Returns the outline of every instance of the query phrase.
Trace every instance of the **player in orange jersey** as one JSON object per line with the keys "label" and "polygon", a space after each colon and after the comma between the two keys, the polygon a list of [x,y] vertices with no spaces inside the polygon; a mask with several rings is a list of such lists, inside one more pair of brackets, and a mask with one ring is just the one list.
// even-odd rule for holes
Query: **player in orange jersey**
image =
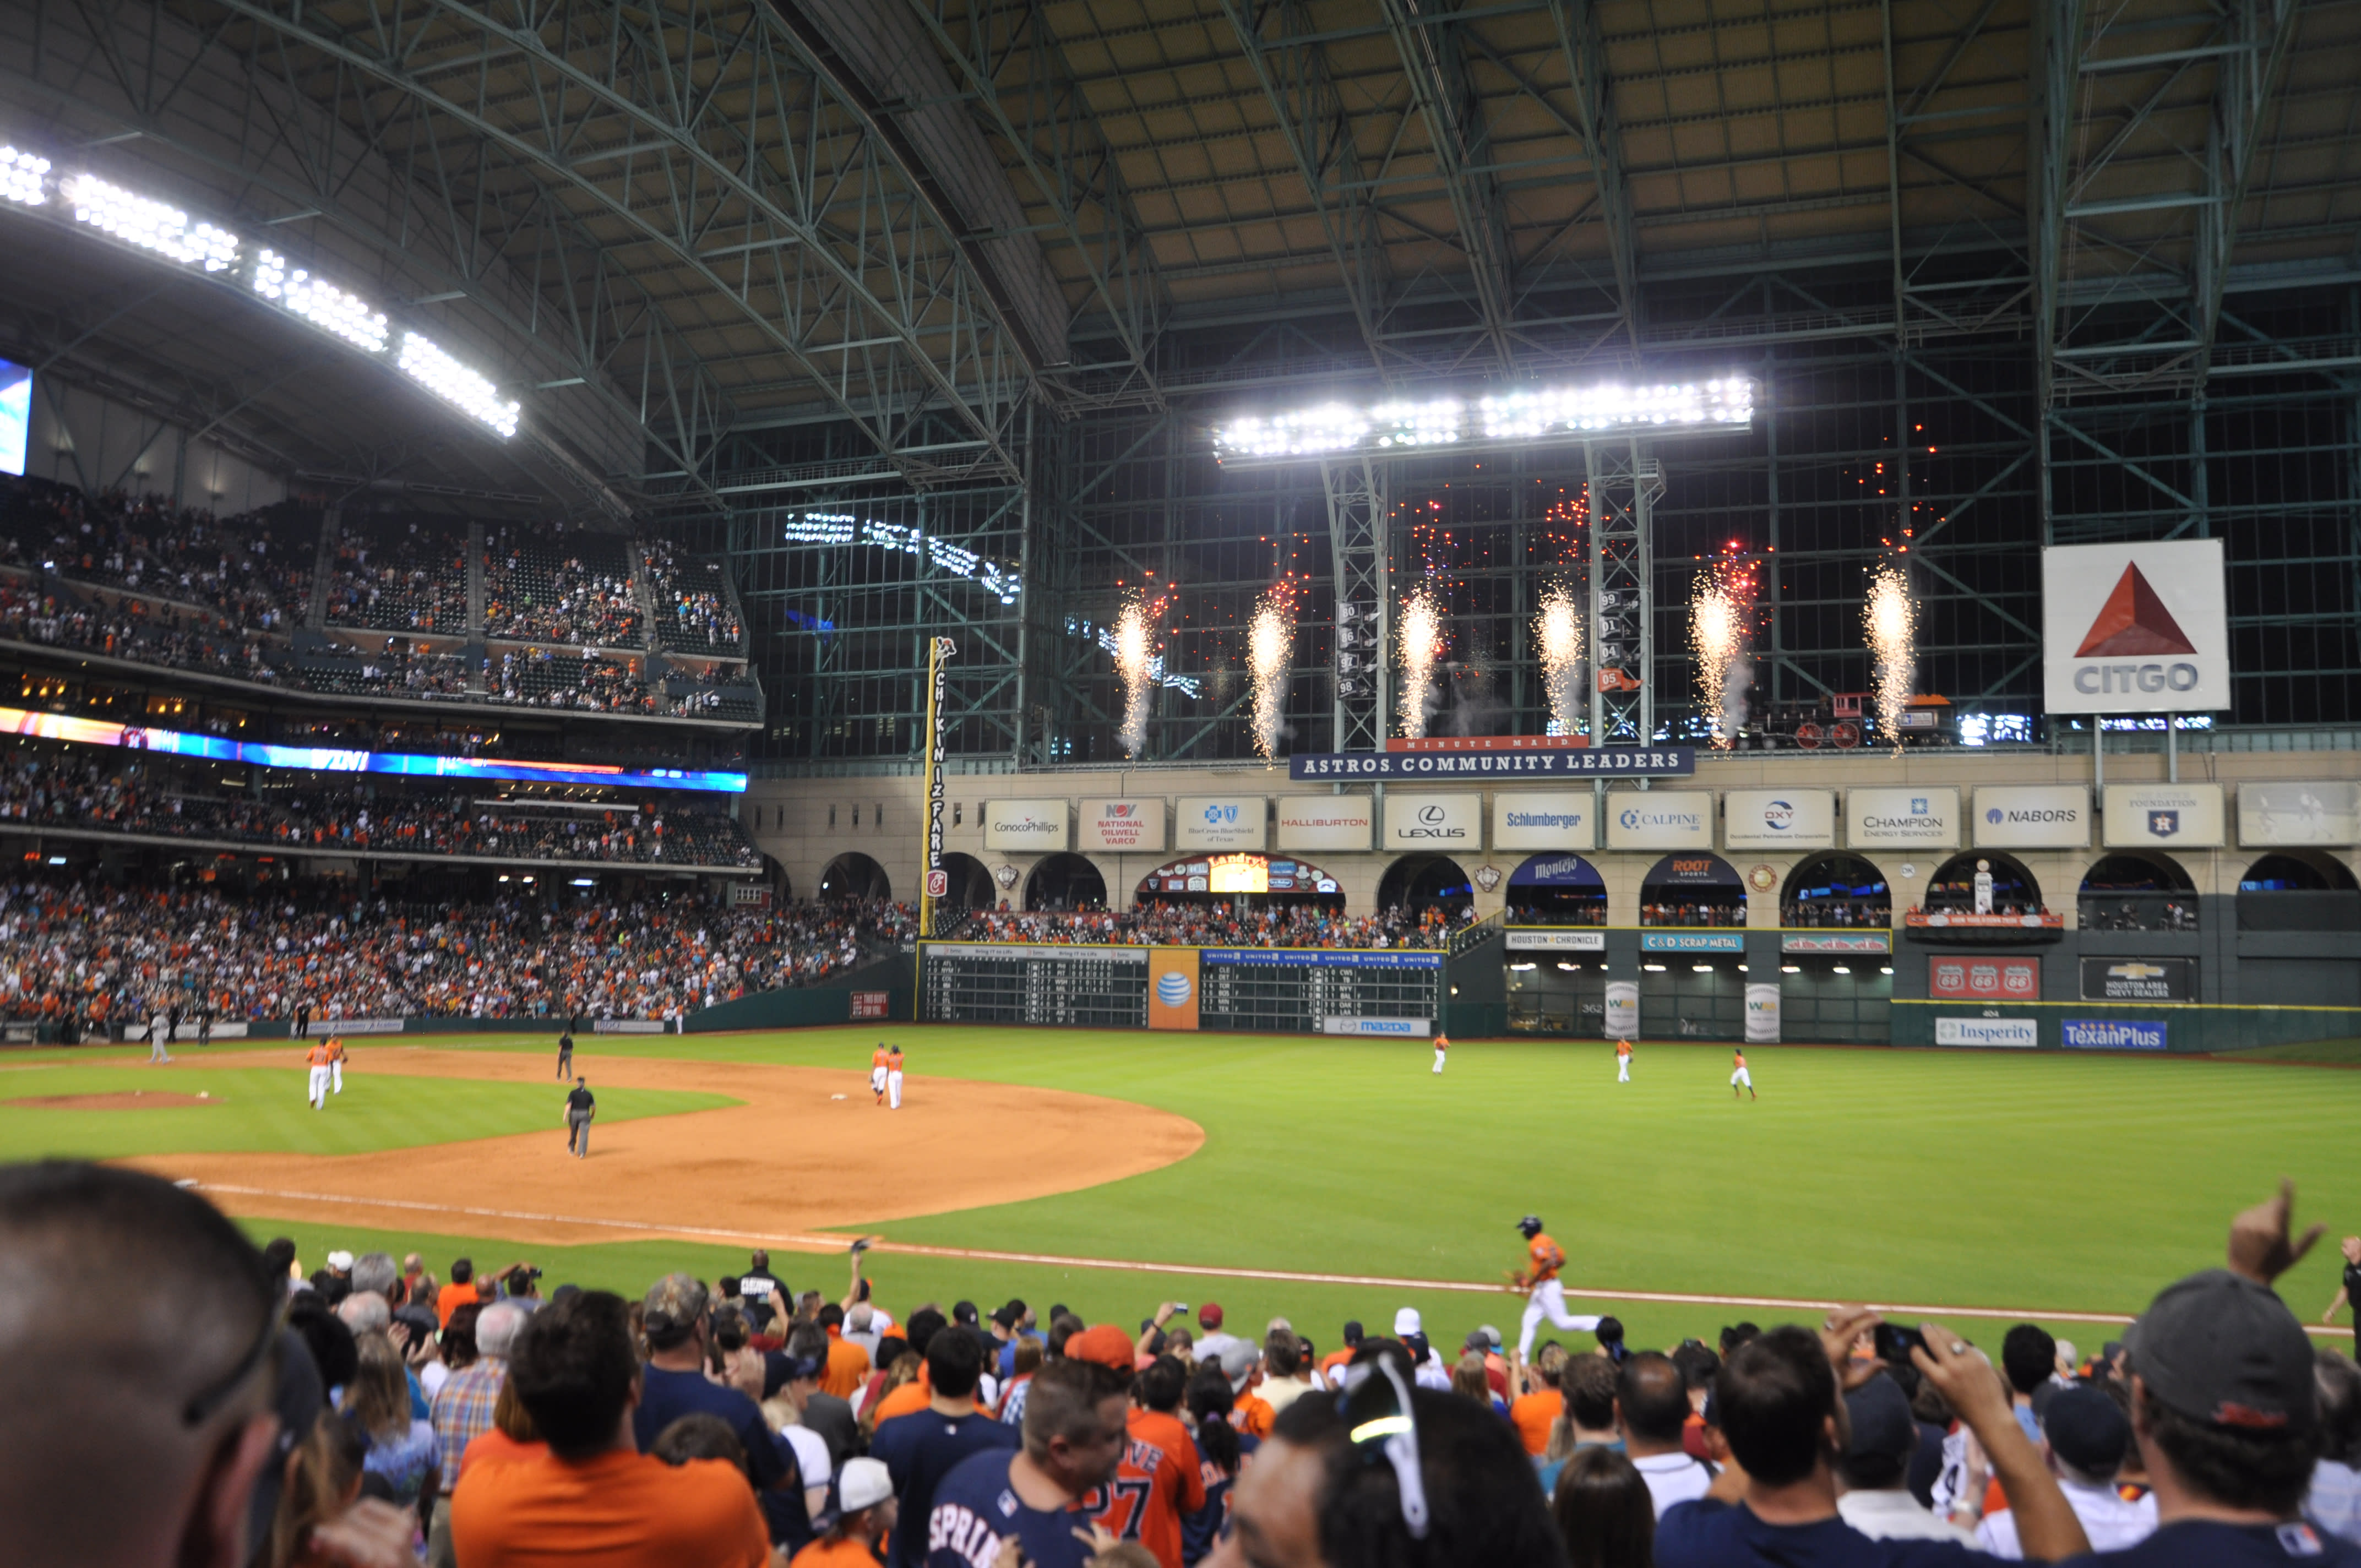
{"label": "player in orange jersey", "polygon": [[1616,1043],[1616,1054],[1619,1065],[1619,1082],[1631,1082],[1631,1065],[1633,1053],[1632,1044],[1627,1039],[1619,1039]]}
{"label": "player in orange jersey", "polygon": [[313,1109],[324,1109],[329,1093],[333,1057],[328,1042],[321,1041],[312,1045],[305,1055],[308,1067],[308,1101]]}
{"label": "player in orange jersey", "polygon": [[1730,1080],[1735,1101],[1740,1088],[1743,1087],[1750,1099],[1759,1099],[1753,1087],[1742,1047],[1734,1049],[1734,1069]]}
{"label": "player in orange jersey", "polygon": [[1438,1032],[1434,1040],[1434,1058],[1433,1070],[1437,1075],[1444,1073],[1447,1050],[1449,1046],[1448,1036]]}
{"label": "player in orange jersey", "polygon": [[1602,1320],[1598,1316],[1574,1316],[1566,1311],[1559,1273],[1566,1260],[1563,1250],[1543,1231],[1540,1218],[1529,1214],[1520,1221],[1517,1227],[1528,1241],[1528,1267],[1510,1274],[1514,1289],[1528,1292],[1528,1302],[1522,1318],[1519,1358],[1530,1362],[1533,1339],[1544,1317],[1558,1329],[1593,1332]]}
{"label": "player in orange jersey", "polygon": [[881,1106],[884,1105],[887,1076],[888,1047],[880,1041],[873,1049],[871,1080],[875,1103]]}
{"label": "player in orange jersey", "polygon": [[890,1109],[896,1110],[901,1108],[904,1079],[903,1050],[897,1043],[889,1047],[886,1058],[886,1076],[887,1102]]}
{"label": "player in orange jersey", "polygon": [[347,1058],[346,1048],[340,1036],[332,1033],[327,1041],[332,1079],[332,1091],[336,1094],[341,1094],[344,1066]]}

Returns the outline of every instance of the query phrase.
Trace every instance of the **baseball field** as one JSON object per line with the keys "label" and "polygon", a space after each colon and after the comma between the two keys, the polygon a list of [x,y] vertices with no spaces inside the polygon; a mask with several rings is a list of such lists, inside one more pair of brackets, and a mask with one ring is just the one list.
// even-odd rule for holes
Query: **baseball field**
{"label": "baseball field", "polygon": [[[879,1235],[866,1272],[897,1315],[926,1300],[1066,1302],[1087,1318],[1137,1321],[1161,1299],[1221,1300],[1236,1324],[1283,1313],[1325,1349],[1346,1317],[1376,1324],[1415,1304],[1439,1343],[1488,1321],[1513,1335],[1522,1301],[1499,1287],[1522,1249],[1514,1221],[1535,1212],[1566,1249],[1572,1310],[1620,1315],[1633,1343],[1662,1344],[1735,1321],[1804,1319],[1836,1299],[1956,1311],[1971,1332],[2023,1316],[2092,1347],[2169,1277],[2219,1262],[2226,1218],[2287,1175],[2298,1183],[2298,1221],[2361,1232],[2361,1073],[2331,1064],[1780,1047],[1749,1050],[1760,1101],[1732,1101],[1727,1047],[1644,1045],[1624,1086],[1604,1045],[1466,1041],[1437,1077],[1427,1047],[1298,1036],[1180,1036],[895,1025],[910,1070],[904,1111],[878,1109],[867,1088],[873,1026],[722,1036],[588,1037],[575,1058],[599,1103],[588,1159],[569,1158],[547,1038],[419,1037],[354,1044],[344,1092],[321,1113],[306,1107],[300,1049],[226,1041],[148,1067],[145,1047],[21,1051],[0,1059],[0,1158],[65,1155],[122,1160],[199,1185],[258,1236],[292,1235],[309,1268],[333,1247],[423,1253],[438,1276],[462,1253],[487,1267],[528,1258],[560,1281],[638,1292],[667,1267],[735,1273],[762,1244],[791,1287],[842,1292],[851,1236]],[[2336,1287],[2333,1242],[2282,1281],[2300,1316],[2315,1321]]]}

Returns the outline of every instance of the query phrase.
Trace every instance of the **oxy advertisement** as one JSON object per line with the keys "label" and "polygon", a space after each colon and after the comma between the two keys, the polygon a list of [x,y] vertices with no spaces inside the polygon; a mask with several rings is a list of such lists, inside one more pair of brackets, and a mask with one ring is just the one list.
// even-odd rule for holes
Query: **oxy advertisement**
{"label": "oxy advertisement", "polygon": [[1897,788],[1859,788],[1847,791],[1845,802],[1847,845],[1851,848],[1957,848],[1959,843],[1959,790],[1950,786],[1918,786]]}
{"label": "oxy advertisement", "polygon": [[2085,848],[2091,838],[2091,803],[2088,790],[2079,785],[1981,786],[1974,791],[1972,810],[1974,842],[1978,848]]}
{"label": "oxy advertisement", "polygon": [[1162,851],[1165,839],[1165,806],[1162,798],[1086,799],[1079,804],[1080,829],[1079,848],[1087,852]]}
{"label": "oxy advertisement", "polygon": [[1367,851],[1371,846],[1375,813],[1373,798],[1366,795],[1299,795],[1280,797],[1277,804],[1277,844],[1281,850],[1333,850]]}
{"label": "oxy advertisement", "polygon": [[2202,849],[2222,847],[2226,843],[2224,787],[2214,784],[2107,784],[2103,792],[2103,841],[2106,847]]}
{"label": "oxy advertisement", "polygon": [[1770,850],[1833,848],[1835,841],[1835,792],[1824,789],[1741,789],[1724,793],[1724,844],[1730,849]]}
{"label": "oxy advertisement", "polygon": [[1186,851],[1260,850],[1266,848],[1267,823],[1265,797],[1181,797],[1176,805],[1174,849]]}
{"label": "oxy advertisement", "polygon": [[2229,708],[2231,700],[2223,545],[2219,539],[2050,547],[2043,549],[2045,706],[2050,714],[2115,714],[2198,712]]}
{"label": "oxy advertisement", "polygon": [[983,840],[986,848],[1004,853],[1038,853],[1063,850],[1069,847],[1069,803],[1061,799],[987,800],[983,813]]}
{"label": "oxy advertisement", "polygon": [[1540,851],[1594,849],[1597,842],[1597,796],[1588,790],[1574,791],[1504,791],[1492,797],[1492,844],[1496,850]]}
{"label": "oxy advertisement", "polygon": [[1398,851],[1451,852],[1478,849],[1481,841],[1481,797],[1475,794],[1389,794],[1385,803],[1383,849]]}
{"label": "oxy advertisement", "polygon": [[1710,850],[1713,842],[1713,795],[1708,791],[1611,792],[1605,797],[1606,842],[1609,849]]}

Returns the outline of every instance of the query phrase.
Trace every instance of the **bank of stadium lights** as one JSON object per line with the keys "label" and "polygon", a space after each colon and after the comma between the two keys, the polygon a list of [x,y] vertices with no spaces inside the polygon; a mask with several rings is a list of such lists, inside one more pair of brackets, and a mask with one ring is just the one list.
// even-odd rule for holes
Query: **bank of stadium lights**
{"label": "bank of stadium lights", "polygon": [[1016,605],[1023,590],[1020,576],[1014,570],[939,536],[930,536],[918,527],[864,520],[850,514],[811,512],[796,515],[783,525],[782,537],[785,543],[839,547],[861,543],[917,557],[940,570],[978,584],[1005,606]]}
{"label": "bank of stadium lights", "polygon": [[389,341],[386,313],[374,310],[357,297],[312,276],[307,269],[296,268],[276,251],[264,247],[258,251],[250,280],[252,290],[258,295],[371,353],[383,353]]}
{"label": "bank of stadium lights", "polygon": [[10,146],[0,146],[0,199],[27,206],[45,205],[48,201],[44,179],[51,166],[49,159]]}
{"label": "bank of stadium lights", "polygon": [[1744,377],[1640,387],[1607,384],[1587,387],[1523,389],[1473,399],[1392,400],[1363,408],[1338,401],[1272,415],[1244,415],[1214,428],[1213,438],[1217,459],[1269,460],[1363,452],[1380,453],[1433,451],[1465,443],[1507,444],[1562,435],[1743,426],[1752,421],[1755,385]]}
{"label": "bank of stadium lights", "polygon": [[122,243],[206,272],[245,279],[252,294],[376,357],[388,358],[408,378],[506,439],[518,429],[521,403],[502,397],[494,383],[417,331],[401,331],[398,350],[387,315],[361,297],[313,275],[268,246],[249,245],[227,227],[194,218],[182,209],[82,171],[51,178],[52,160],[12,145],[0,146],[0,200],[26,207],[48,206],[53,199],[71,211],[72,221],[104,233]]}

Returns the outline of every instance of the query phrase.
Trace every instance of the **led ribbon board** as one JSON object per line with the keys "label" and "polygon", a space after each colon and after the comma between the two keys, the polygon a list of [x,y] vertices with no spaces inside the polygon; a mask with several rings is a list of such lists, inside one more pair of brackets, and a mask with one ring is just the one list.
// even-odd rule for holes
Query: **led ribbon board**
{"label": "led ribbon board", "polygon": [[749,784],[746,773],[664,769],[634,769],[598,764],[458,757],[281,745],[247,741],[0,707],[0,732],[292,770],[431,777],[460,781],[500,781],[743,793]]}
{"label": "led ribbon board", "polygon": [[1663,433],[1741,428],[1751,423],[1756,387],[1749,378],[1734,377],[1635,388],[1613,383],[1577,388],[1532,388],[1499,391],[1471,399],[1394,400],[1363,407],[1339,400],[1279,413],[1241,415],[1213,427],[1214,455],[1221,463],[1267,463],[1345,455],[1433,452],[1459,446],[1500,446],[1618,433]]}

